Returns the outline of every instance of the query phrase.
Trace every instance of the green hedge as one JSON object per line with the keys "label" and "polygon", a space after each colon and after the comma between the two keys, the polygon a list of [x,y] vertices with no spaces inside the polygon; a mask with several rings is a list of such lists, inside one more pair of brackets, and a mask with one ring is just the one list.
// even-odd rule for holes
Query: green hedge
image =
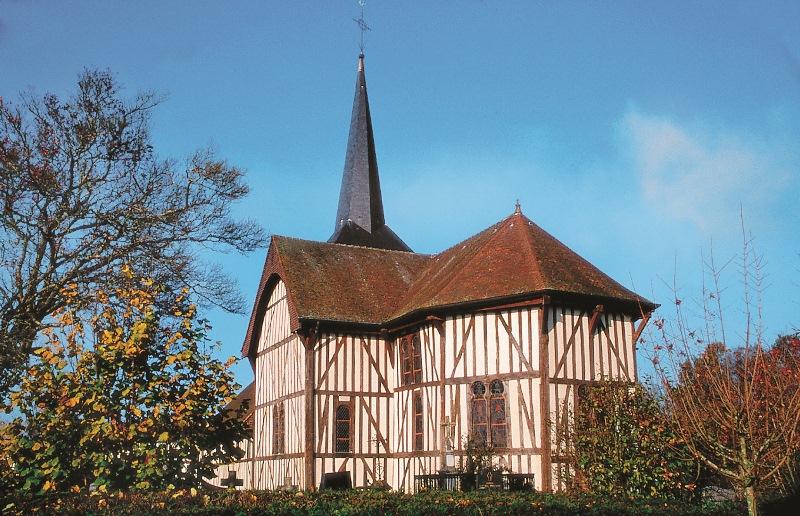
{"label": "green hedge", "polygon": [[18,494],[4,497],[0,509],[3,514],[36,514],[139,515],[157,513],[196,515],[298,515],[319,516],[331,514],[344,515],[378,515],[389,514],[415,516],[426,515],[527,515],[532,514],[555,515],[602,515],[606,514],[627,515],[685,514],[690,515],[738,515],[747,513],[742,505],[716,504],[694,505],[679,501],[648,498],[621,498],[611,499],[581,494],[559,495],[536,493],[479,492],[465,493],[433,491],[410,495],[387,491],[353,491],[302,492],[228,491],[219,492],[123,493],[66,494],[37,497]]}

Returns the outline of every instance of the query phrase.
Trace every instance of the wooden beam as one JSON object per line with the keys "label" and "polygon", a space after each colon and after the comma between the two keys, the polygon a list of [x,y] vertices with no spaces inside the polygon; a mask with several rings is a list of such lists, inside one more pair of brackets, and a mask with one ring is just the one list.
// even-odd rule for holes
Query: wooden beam
{"label": "wooden beam", "polygon": [[550,393],[549,350],[548,319],[547,312],[550,308],[549,299],[545,298],[539,313],[539,353],[540,385],[540,408],[541,438],[542,491],[552,491],[552,449],[550,425]]}
{"label": "wooden beam", "polygon": [[305,387],[304,391],[305,397],[305,430],[304,443],[305,447],[304,456],[304,487],[309,490],[313,490],[315,486],[315,473],[314,469],[315,461],[315,419],[314,415],[315,397],[314,389],[315,381],[314,352],[314,348],[316,341],[316,333],[314,329],[310,329],[305,340]]}
{"label": "wooden beam", "polygon": [[652,315],[652,312],[648,312],[643,315],[641,320],[632,337],[632,345],[635,347],[645,327],[649,321]]}
{"label": "wooden beam", "polygon": [[[579,314],[577,320],[573,326],[570,338],[568,340],[564,348],[563,353],[557,364],[556,364],[553,376],[557,377],[562,369],[565,365],[569,352],[574,344],[576,339],[576,336],[581,327],[583,318],[587,314],[583,311],[579,311]],[[592,323],[590,321],[590,329]],[[594,321],[593,317],[592,321]],[[591,328],[590,333],[591,335]]]}
{"label": "wooden beam", "polygon": [[[379,365],[371,351],[369,345],[365,339],[361,336],[360,341],[363,352],[366,354],[369,363],[376,373],[379,382],[384,389],[384,392],[388,393],[391,392],[388,382],[382,373]],[[380,345],[380,340],[375,344],[377,349]]]}
{"label": "wooden beam", "polygon": [[604,305],[597,305],[594,310],[592,317],[589,324],[589,336],[596,330],[597,326],[600,321],[600,317],[604,312]]}
{"label": "wooden beam", "polygon": [[533,372],[534,368],[525,356],[524,352],[521,347],[514,335],[510,324],[503,319],[502,314],[496,314],[496,318],[501,324],[506,331],[508,337],[511,344],[513,345],[517,352],[521,361],[525,366],[529,372]]}
{"label": "wooden beam", "polygon": [[535,306],[541,306],[543,303],[543,299],[539,298],[540,299],[535,299],[501,305],[482,308],[476,310],[477,312],[506,310],[508,309],[528,307]]}

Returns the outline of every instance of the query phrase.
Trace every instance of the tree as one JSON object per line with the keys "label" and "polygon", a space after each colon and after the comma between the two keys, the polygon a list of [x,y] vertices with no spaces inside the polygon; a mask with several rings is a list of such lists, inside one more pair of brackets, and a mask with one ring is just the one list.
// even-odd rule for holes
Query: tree
{"label": "tree", "polygon": [[800,353],[791,346],[768,347],[764,344],[760,319],[760,260],[754,257],[751,239],[745,239],[741,261],[743,282],[742,329],[733,336],[726,331],[722,299],[721,270],[715,266],[713,253],[706,269],[714,287],[704,291],[700,307],[699,329],[691,327],[683,301],[676,295],[674,300],[675,312],[671,320],[662,318],[655,321],[656,336],[652,339],[652,359],[663,388],[674,431],[683,439],[696,459],[709,469],[730,482],[746,499],[750,515],[758,514],[758,500],[770,483],[774,483],[800,450]]}
{"label": "tree", "polygon": [[126,286],[127,277],[118,273],[125,264],[139,277],[149,277],[174,293],[188,287],[197,299],[237,313],[243,307],[236,285],[216,265],[203,262],[198,256],[198,249],[231,250],[246,253],[264,245],[265,235],[254,221],[233,219],[231,205],[248,194],[242,171],[215,157],[211,149],[197,151],[183,163],[158,157],[151,144],[149,130],[150,115],[161,99],[147,92],[129,100],[121,97],[121,87],[108,71],[88,70],[79,76],[77,92],[64,102],[53,95],[22,95],[19,106],[0,100],[0,395],[8,391],[40,331],[47,326],[48,316],[65,306],[64,288],[72,284],[72,308],[85,309],[92,301],[94,291],[114,292],[116,287]]}
{"label": "tree", "polygon": [[238,455],[234,443],[245,435],[246,429],[239,419],[223,412],[223,407],[234,398],[237,387],[228,366],[211,357],[206,335],[208,328],[184,294],[172,300],[166,292],[148,280],[135,289],[114,291],[115,304],[105,292],[96,292],[94,301],[103,309],[87,322],[83,321],[75,303],[84,301],[74,288],[62,293],[67,303],[56,315],[59,325],[44,330],[47,342],[36,348],[19,386],[10,396],[10,406],[19,416],[0,429],[0,457],[7,457],[13,467],[5,472],[5,483],[15,488],[41,492],[85,489],[90,483],[110,489],[162,489],[172,486],[198,486],[201,480],[212,475],[214,466]]}
{"label": "tree", "polygon": [[[766,494],[771,498],[779,500],[798,496],[800,492],[800,450],[797,450],[776,475],[773,482],[766,486]],[[782,335],[777,338],[770,351],[771,358],[777,361],[776,366],[782,369],[785,376],[793,375],[797,378],[800,373],[797,369],[800,364],[800,334],[796,333],[791,335]],[[790,356],[789,360],[783,358],[786,353]]]}
{"label": "tree", "polygon": [[663,414],[660,400],[642,385],[621,381],[604,380],[594,385],[582,386],[574,413],[571,431],[568,441],[568,450],[577,485],[592,492],[616,496],[623,494],[684,498],[693,495],[698,477],[698,468],[682,441],[671,429]]}

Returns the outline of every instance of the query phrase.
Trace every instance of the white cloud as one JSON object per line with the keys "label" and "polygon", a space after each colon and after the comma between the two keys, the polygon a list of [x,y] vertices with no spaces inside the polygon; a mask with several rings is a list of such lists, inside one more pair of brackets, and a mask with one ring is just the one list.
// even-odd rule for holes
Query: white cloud
{"label": "white cloud", "polygon": [[740,207],[744,207],[745,213],[761,211],[761,207],[774,201],[791,180],[791,168],[797,164],[796,151],[777,141],[767,141],[757,136],[699,124],[681,125],[671,119],[645,114],[631,107],[620,124],[620,136],[639,181],[644,200],[655,212],[672,221],[693,223],[701,232],[714,234],[729,228],[732,221],[737,220]]}

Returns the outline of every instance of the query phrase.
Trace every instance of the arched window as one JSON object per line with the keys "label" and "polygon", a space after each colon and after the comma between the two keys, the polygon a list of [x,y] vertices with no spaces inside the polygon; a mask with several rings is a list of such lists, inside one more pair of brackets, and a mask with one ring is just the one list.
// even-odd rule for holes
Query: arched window
{"label": "arched window", "polygon": [[413,366],[413,378],[415,383],[420,383],[422,380],[422,371],[421,342],[419,336],[415,334],[412,338]]}
{"label": "arched window", "polygon": [[491,443],[493,447],[500,448],[505,448],[507,445],[507,426],[506,409],[504,392],[505,390],[503,382],[499,380],[493,380],[490,386],[491,396],[489,402],[490,410],[491,432]]}
{"label": "arched window", "polygon": [[474,441],[482,443],[487,443],[488,431],[488,418],[486,400],[485,396],[486,392],[486,388],[484,382],[477,381],[472,384],[472,391],[473,395],[472,404],[472,418],[471,416],[472,428],[471,437]]}
{"label": "arched window", "polygon": [[285,453],[285,410],[283,403],[276,404],[273,409],[273,454],[281,454]]}
{"label": "arched window", "polygon": [[401,385],[409,385],[413,383],[420,383],[422,380],[422,357],[421,342],[417,334],[402,337],[400,340],[401,381]]}
{"label": "arched window", "polygon": [[335,417],[335,453],[349,453],[351,449],[352,434],[351,433],[351,418],[352,414],[349,402],[341,402],[336,406]]}
{"label": "arched window", "polygon": [[400,342],[401,362],[401,385],[408,385],[412,382],[413,368],[411,344],[407,337],[403,337]]}
{"label": "arched window", "polygon": [[417,451],[424,449],[424,427],[423,406],[421,393],[418,391],[413,394],[413,411],[414,417],[413,424],[414,422],[413,429],[414,434],[413,449]]}
{"label": "arched window", "polygon": [[507,422],[505,398],[505,384],[500,380],[494,380],[490,382],[488,392],[486,384],[481,381],[477,381],[472,384],[472,392],[471,437],[475,442],[483,443],[496,448],[503,448],[507,447],[508,438],[507,433]]}

